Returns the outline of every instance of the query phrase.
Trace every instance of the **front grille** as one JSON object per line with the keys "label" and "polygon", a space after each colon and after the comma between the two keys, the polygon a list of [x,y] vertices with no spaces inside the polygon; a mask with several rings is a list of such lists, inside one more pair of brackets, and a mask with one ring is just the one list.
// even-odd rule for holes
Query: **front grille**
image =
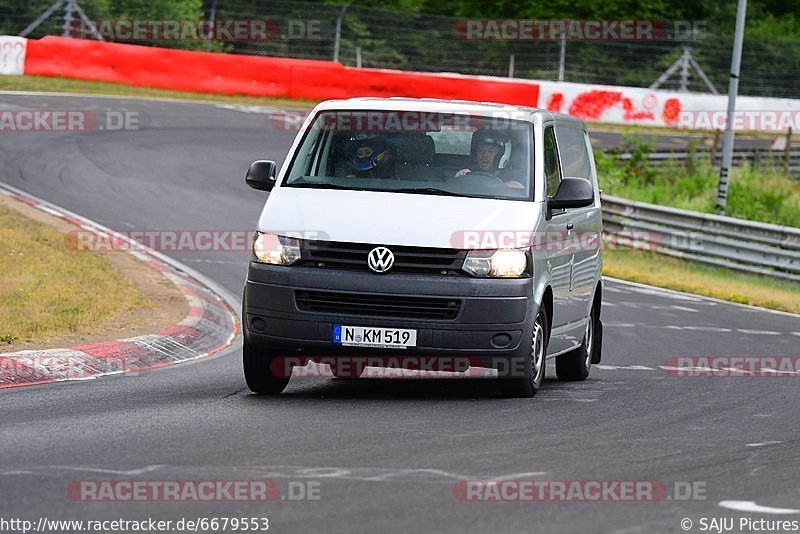
{"label": "front grille", "polygon": [[[385,245],[391,250],[395,257],[394,264],[389,272],[452,274],[460,274],[466,254],[463,250],[440,248]],[[370,271],[367,262],[367,256],[372,249],[382,245],[325,241],[318,241],[302,240],[301,245],[301,258],[305,263],[323,267],[340,268]]]}
{"label": "front grille", "polygon": [[405,318],[451,320],[457,317],[461,304],[459,299],[416,297],[354,293],[313,291],[299,290],[295,292],[296,304],[299,310],[307,312]]}

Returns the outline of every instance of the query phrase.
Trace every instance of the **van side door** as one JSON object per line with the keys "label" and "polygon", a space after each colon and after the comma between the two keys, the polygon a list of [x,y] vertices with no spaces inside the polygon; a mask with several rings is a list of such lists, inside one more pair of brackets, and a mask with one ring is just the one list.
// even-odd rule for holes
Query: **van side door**
{"label": "van side door", "polygon": [[602,244],[601,236],[602,224],[596,175],[592,162],[591,145],[585,128],[570,122],[556,124],[556,136],[564,177],[577,177],[586,179],[593,185],[595,202],[587,207],[568,209],[566,218],[571,227],[568,232],[569,246],[573,252],[570,287],[570,292],[574,306],[572,310],[571,321],[580,321],[581,325],[578,334],[580,343],[586,318],[588,317],[594,288],[600,276]]}
{"label": "van side door", "polygon": [[[570,214],[565,210],[554,210],[549,213],[544,228],[544,235],[536,236],[536,244],[533,252],[543,254],[546,258],[553,295],[553,320],[547,354],[556,354],[571,348],[574,344],[568,337],[570,325],[574,320],[575,312],[570,289],[572,264],[572,251],[567,248],[568,227]],[[554,123],[546,123],[543,129],[544,172],[548,197],[555,195],[563,177]]]}

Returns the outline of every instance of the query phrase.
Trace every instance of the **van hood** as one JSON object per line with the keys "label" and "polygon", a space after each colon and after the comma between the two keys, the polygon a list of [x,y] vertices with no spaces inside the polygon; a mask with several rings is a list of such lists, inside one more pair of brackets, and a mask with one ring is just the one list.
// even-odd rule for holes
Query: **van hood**
{"label": "van hood", "polygon": [[276,187],[271,193],[259,220],[258,230],[302,238],[346,242],[443,248],[473,248],[461,246],[464,232],[531,231],[535,223],[538,204],[532,202],[420,194],[414,194],[368,191]]}

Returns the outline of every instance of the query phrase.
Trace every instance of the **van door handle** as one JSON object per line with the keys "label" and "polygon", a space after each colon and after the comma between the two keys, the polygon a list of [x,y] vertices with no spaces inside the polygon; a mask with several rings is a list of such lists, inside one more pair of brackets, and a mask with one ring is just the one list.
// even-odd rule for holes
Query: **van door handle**
{"label": "van door handle", "polygon": [[573,223],[569,223],[566,225],[566,229],[568,230],[572,230],[574,227]]}

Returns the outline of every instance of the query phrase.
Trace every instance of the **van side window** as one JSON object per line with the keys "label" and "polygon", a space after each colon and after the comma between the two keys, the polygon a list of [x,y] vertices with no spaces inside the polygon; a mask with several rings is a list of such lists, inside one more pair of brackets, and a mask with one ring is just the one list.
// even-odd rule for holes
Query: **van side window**
{"label": "van side window", "polygon": [[564,176],[569,177],[579,177],[587,179],[591,182],[592,175],[590,157],[587,147],[585,132],[575,127],[566,125],[558,125],[556,131],[556,136],[562,164]]}
{"label": "van side window", "polygon": [[544,132],[544,169],[547,185],[547,196],[554,196],[560,184],[562,177],[559,162],[558,150],[554,128],[551,126],[547,126]]}

